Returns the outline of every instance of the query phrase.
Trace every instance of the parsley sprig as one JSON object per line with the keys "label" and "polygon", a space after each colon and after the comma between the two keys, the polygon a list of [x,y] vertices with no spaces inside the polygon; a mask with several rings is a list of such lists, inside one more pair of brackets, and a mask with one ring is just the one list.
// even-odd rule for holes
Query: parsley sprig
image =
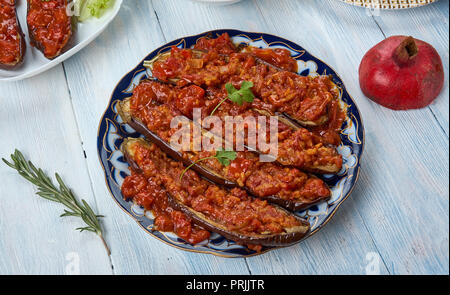
{"label": "parsley sprig", "polygon": [[65,184],[57,172],[54,174],[59,187],[55,185],[51,179],[40,168],[36,168],[31,161],[27,161],[21,152],[17,150],[11,156],[12,163],[3,158],[2,159],[5,164],[14,169],[24,178],[33,184],[38,188],[37,195],[45,199],[62,204],[67,208],[59,217],[68,217],[66,216],[80,217],[87,226],[75,228],[81,232],[89,231],[98,235],[107,251],[108,255],[110,255],[110,250],[106,242],[103,237],[103,232],[100,223],[98,219],[105,216],[95,214],[91,208],[85,200],[78,201],[73,193]]}
{"label": "parsley sprig", "polygon": [[255,85],[250,81],[243,81],[239,90],[234,87],[231,83],[227,83],[225,86],[226,89],[228,94],[227,97],[222,100],[214,109],[211,113],[210,115],[211,117],[220,106],[222,104],[228,99],[235,103],[236,103],[241,106],[242,106],[244,102],[253,102],[255,96],[254,95],[251,90],[251,88]]}
{"label": "parsley sprig", "polygon": [[238,154],[234,151],[218,150],[214,156],[211,156],[200,159],[194,162],[184,169],[180,176],[180,181],[184,175],[191,167],[200,162],[205,160],[212,159],[217,159],[222,165],[226,166],[230,165],[231,161],[235,160]]}

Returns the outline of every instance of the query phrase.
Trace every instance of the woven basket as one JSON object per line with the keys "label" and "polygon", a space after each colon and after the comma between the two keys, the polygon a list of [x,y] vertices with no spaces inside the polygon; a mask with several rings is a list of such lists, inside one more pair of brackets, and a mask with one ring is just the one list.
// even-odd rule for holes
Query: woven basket
{"label": "woven basket", "polygon": [[340,0],[340,1],[355,5],[360,6],[371,8],[390,9],[401,9],[412,8],[427,5],[437,1],[438,0]]}

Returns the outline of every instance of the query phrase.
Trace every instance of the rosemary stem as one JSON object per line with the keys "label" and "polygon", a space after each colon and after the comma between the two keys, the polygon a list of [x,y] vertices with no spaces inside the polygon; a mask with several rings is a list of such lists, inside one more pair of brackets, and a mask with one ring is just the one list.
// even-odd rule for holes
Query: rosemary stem
{"label": "rosemary stem", "polygon": [[97,234],[100,238],[107,252],[108,256],[112,255],[111,254],[110,248],[109,247],[104,238],[102,233],[101,232],[97,232]]}
{"label": "rosemary stem", "polygon": [[77,228],[80,232],[85,231],[90,231],[97,234],[100,238],[109,256],[111,254],[110,250],[103,236],[102,228],[98,219],[104,216],[95,214],[87,202],[84,200],[79,201],[72,192],[65,184],[58,174],[56,172],[55,176],[57,183],[53,183],[52,179],[46,175],[42,169],[35,167],[31,161],[27,161],[21,152],[17,150],[11,156],[11,163],[5,159],[2,159],[5,164],[11,168],[16,170],[18,174],[36,186],[38,190],[36,194],[41,197],[51,201],[59,203],[66,207],[61,217],[71,216],[74,217],[80,217],[87,226],[83,227]]}

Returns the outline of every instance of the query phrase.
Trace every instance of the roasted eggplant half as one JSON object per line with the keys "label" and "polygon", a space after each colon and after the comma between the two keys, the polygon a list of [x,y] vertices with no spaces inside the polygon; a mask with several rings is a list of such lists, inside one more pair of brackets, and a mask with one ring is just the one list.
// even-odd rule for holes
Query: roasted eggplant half
{"label": "roasted eggplant half", "polygon": [[[180,85],[191,83],[204,87],[220,87],[230,81],[237,85],[239,81],[250,81],[254,83],[252,90],[256,96],[265,102],[272,105],[275,113],[282,115],[287,119],[307,127],[314,127],[322,125],[329,120],[327,110],[330,101],[338,98],[340,92],[329,76],[309,77],[301,76],[292,71],[296,68],[296,61],[291,58],[284,58],[285,63],[278,66],[270,63],[251,53],[243,52],[230,55],[196,49],[185,49],[173,48],[170,52],[162,53],[149,61],[145,61],[143,65],[152,70],[152,75],[160,80]],[[276,52],[276,50],[267,49],[263,50]],[[282,69],[285,64],[288,70]],[[295,64],[291,66],[288,61]]]}
{"label": "roasted eggplant half", "polygon": [[[119,103],[117,107],[122,120],[150,140],[171,157],[189,166],[204,177],[215,183],[229,188],[238,187],[243,188],[253,195],[294,211],[307,208],[330,197],[331,192],[325,183],[320,179],[293,167],[283,167],[276,163],[260,163],[258,154],[251,151],[244,151],[236,152],[236,158],[227,166],[223,166],[216,158],[210,158],[215,153],[211,151],[180,151],[171,146],[169,135],[172,131],[168,127],[171,121],[178,113],[173,113],[173,108],[166,105],[152,105],[152,100],[147,100],[149,93],[142,94],[138,85],[134,96]],[[207,131],[201,130],[203,136],[216,141],[217,136]],[[186,119],[192,126],[193,122]]]}
{"label": "roasted eggplant half", "polygon": [[[154,194],[154,189],[150,192],[138,184],[133,190],[128,184],[137,182],[125,180],[126,188],[121,188],[126,198],[136,198],[142,202],[142,195],[153,196],[158,195],[162,192],[166,194],[168,205],[174,209],[183,213],[195,224],[209,231],[215,232],[238,243],[246,245],[275,246],[287,246],[298,242],[309,232],[310,226],[308,222],[280,207],[249,195],[243,190],[236,188],[231,190],[227,190],[200,178],[195,172],[190,170],[184,178],[180,179],[178,175],[185,169],[182,164],[169,158],[155,145],[147,142],[142,139],[125,139],[121,147],[126,159],[129,163],[134,174],[138,174],[146,179],[146,183],[159,183],[158,194]],[[152,203],[157,201],[153,199]]]}
{"label": "roasted eggplant half", "polygon": [[28,29],[31,45],[39,49],[47,59],[53,59],[59,56],[67,46],[72,37],[73,29],[72,17],[68,15],[67,10],[69,4],[72,0],[51,0],[47,1],[39,0],[27,0],[27,21]]}
{"label": "roasted eggplant half", "polygon": [[26,49],[26,45],[23,33],[16,12],[16,0],[0,0],[0,68],[2,69],[11,70],[21,65],[23,61]]}
{"label": "roasted eggplant half", "polygon": [[217,174],[210,170],[200,165],[194,164],[194,161],[188,158],[189,157],[184,157],[182,152],[176,150],[167,142],[159,137],[156,133],[152,131],[139,119],[133,116],[132,116],[130,108],[130,99],[126,99],[118,104],[117,106],[119,114],[124,122],[130,126],[139,133],[145,136],[149,140],[154,143],[165,153],[174,159],[181,161],[187,166],[192,166],[193,171],[194,170],[208,179],[221,185],[231,188],[236,186],[236,183],[224,179]]}
{"label": "roasted eggplant half", "polygon": [[[165,127],[170,123],[170,119],[180,116],[185,116],[189,119],[194,119],[194,109],[199,110],[203,119],[215,106],[217,111],[213,115],[226,123],[230,115],[245,118],[253,119],[255,127],[260,115],[269,116],[268,112],[255,110],[227,101],[223,101],[223,95],[212,99],[205,97],[205,91],[197,86],[191,85],[180,88],[152,80],[144,80],[135,88],[133,96],[121,103],[125,121],[145,122],[145,120],[152,121],[166,121]],[[278,155],[273,159],[285,166],[290,166],[316,173],[335,173],[341,170],[342,164],[342,158],[334,146],[329,146],[317,135],[302,127],[297,126],[286,126],[291,122],[279,117],[278,132]],[[259,144],[247,144],[249,137],[243,139],[235,134],[232,145],[242,144],[247,150],[268,155],[270,150],[260,148]],[[266,129],[258,127],[255,131],[255,137],[263,136],[270,138],[270,120],[266,120]],[[159,108],[167,112],[167,117],[155,118],[161,115],[154,111]],[[154,133],[160,128],[153,124],[150,130]],[[132,103],[136,110],[132,117],[130,107]],[[228,131],[223,127],[220,137]],[[213,127],[211,132],[217,134]],[[235,128],[244,128],[242,125]],[[221,102],[220,108],[216,107]],[[166,105],[161,107],[155,105],[161,105]],[[193,122],[197,122],[196,118]]]}

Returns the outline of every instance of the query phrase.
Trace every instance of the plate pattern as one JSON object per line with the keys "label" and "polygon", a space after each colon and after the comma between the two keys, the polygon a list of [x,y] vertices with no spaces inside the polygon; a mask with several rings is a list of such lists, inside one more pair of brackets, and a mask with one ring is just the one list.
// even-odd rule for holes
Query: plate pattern
{"label": "plate pattern", "polygon": [[430,4],[438,0],[340,0],[340,1],[355,5],[369,8],[392,9],[400,9],[413,8]]}
{"label": "plate pattern", "polygon": [[295,213],[308,220],[311,225],[311,231],[305,239],[320,230],[331,218],[342,203],[350,194],[358,178],[360,167],[360,161],[364,144],[364,130],[359,111],[356,105],[346,90],[339,76],[326,64],[310,54],[299,45],[279,37],[270,34],[244,32],[236,30],[216,30],[175,40],[153,51],[131,71],[122,78],[114,90],[107,108],[101,119],[98,132],[97,145],[100,162],[105,173],[106,183],[115,201],[144,229],[156,238],[172,246],[189,251],[212,254],[225,257],[244,257],[263,253],[276,248],[268,246],[258,253],[228,240],[218,234],[212,234],[210,240],[197,245],[191,245],[179,238],[175,234],[153,230],[153,216],[132,202],[128,202],[123,199],[120,189],[124,179],[129,173],[128,166],[120,149],[123,138],[130,136],[138,137],[138,134],[121,120],[116,107],[118,102],[132,95],[133,88],[143,79],[151,75],[151,71],[143,67],[143,61],[151,59],[160,53],[170,50],[171,46],[176,46],[180,48],[188,48],[193,46],[199,38],[207,35],[216,36],[226,32],[231,36],[234,43],[245,43],[263,48],[284,48],[289,50],[294,58],[298,61],[300,75],[314,75],[325,74],[332,75],[334,81],[340,89],[340,100],[342,107],[346,109],[347,117],[341,132],[342,143],[338,148],[339,153],[343,155],[344,163],[342,170],[336,175],[326,175],[322,177],[330,187],[332,191],[332,198],[327,202],[323,202],[306,210]]}

